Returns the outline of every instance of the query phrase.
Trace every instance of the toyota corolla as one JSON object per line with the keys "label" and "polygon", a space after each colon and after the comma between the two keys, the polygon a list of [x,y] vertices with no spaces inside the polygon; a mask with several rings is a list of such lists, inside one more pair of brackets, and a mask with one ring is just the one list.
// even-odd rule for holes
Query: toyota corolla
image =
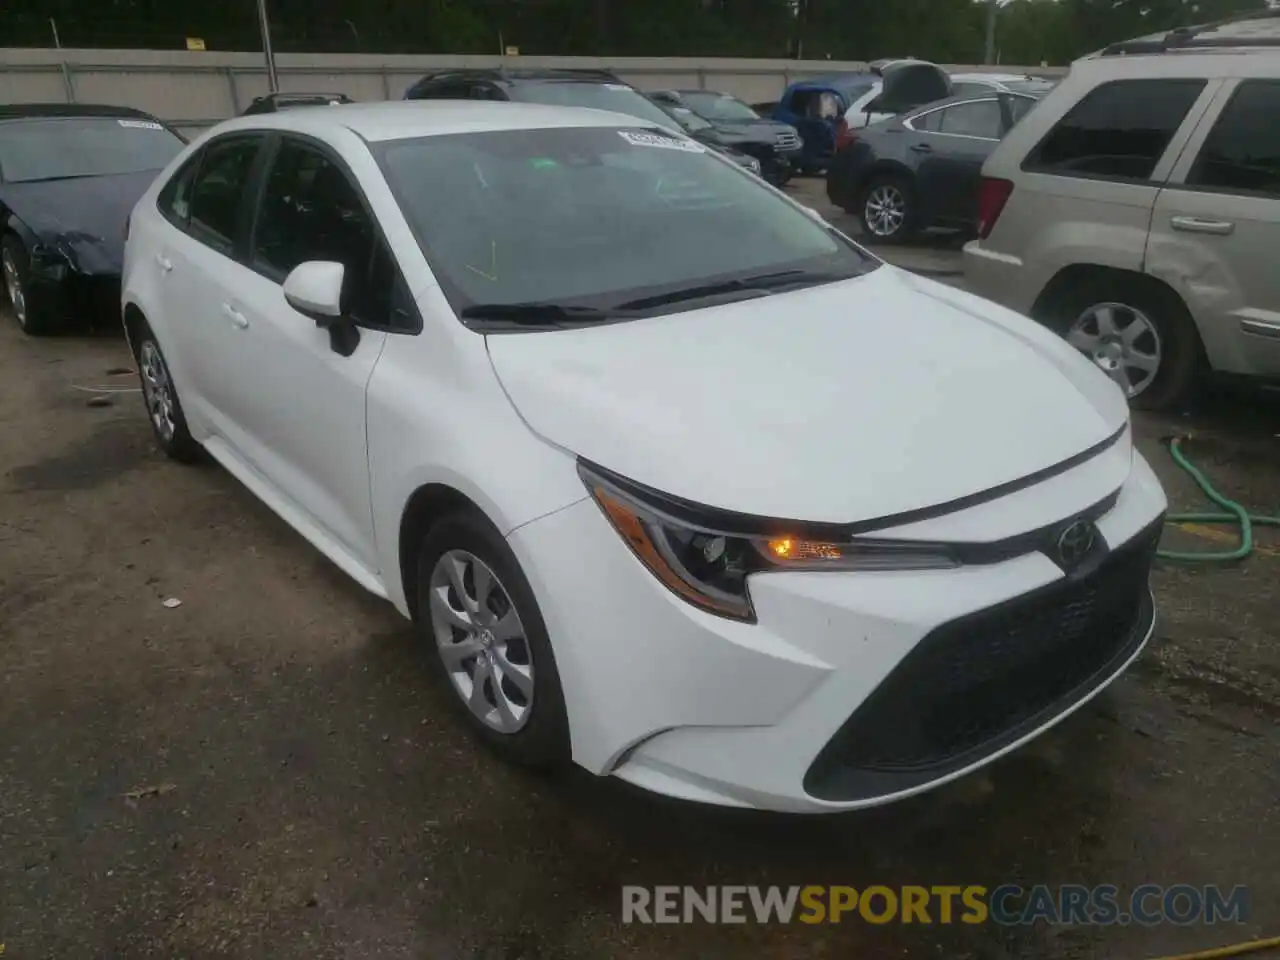
{"label": "toyota corolla", "polygon": [[158,444],[180,461],[208,452],[350,576],[415,622],[446,694],[481,740],[516,762],[549,766],[567,760],[661,793],[722,805],[827,812],[889,802],[964,775],[1043,732],[1109,685],[1142,650],[1155,620],[1147,578],[1167,501],[1131,439],[1126,399],[1108,378],[1049,331],[996,305],[883,264],[811,212],[679,134],[612,113],[530,105],[444,101],[357,105],[240,118],[211,129],[174,161],[132,211],[122,289],[125,325]]}

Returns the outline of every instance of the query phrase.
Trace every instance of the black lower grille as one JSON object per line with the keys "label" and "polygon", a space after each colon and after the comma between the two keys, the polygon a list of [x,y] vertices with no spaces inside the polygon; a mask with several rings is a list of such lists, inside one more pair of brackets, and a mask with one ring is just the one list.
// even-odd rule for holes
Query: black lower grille
{"label": "black lower grille", "polygon": [[945,775],[997,750],[1049,719],[1105,681],[1144,640],[1154,614],[1147,579],[1161,528],[1157,523],[1082,577],[1062,579],[1045,588],[941,626],[924,638],[855,712],[820,753],[805,776],[805,790],[817,798],[846,800],[895,792]]}

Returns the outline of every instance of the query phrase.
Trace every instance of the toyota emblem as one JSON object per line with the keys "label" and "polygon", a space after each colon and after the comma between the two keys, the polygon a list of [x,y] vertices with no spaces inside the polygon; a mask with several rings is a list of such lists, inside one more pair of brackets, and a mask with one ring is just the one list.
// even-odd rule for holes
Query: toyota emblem
{"label": "toyota emblem", "polygon": [[1093,524],[1084,520],[1077,520],[1065,527],[1058,537],[1056,546],[1059,562],[1064,569],[1071,570],[1077,567],[1093,550],[1096,540],[1096,530]]}

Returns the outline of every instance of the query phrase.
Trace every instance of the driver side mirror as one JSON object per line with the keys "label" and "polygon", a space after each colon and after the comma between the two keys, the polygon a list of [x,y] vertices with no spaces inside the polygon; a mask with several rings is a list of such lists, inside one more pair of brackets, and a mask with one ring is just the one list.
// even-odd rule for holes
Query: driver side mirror
{"label": "driver side mirror", "polygon": [[341,306],[345,269],[343,264],[330,261],[306,261],[296,266],[287,276],[283,285],[283,294],[288,304],[296,311],[314,320],[317,326],[329,331],[331,348],[342,356],[351,356],[359,342],[359,331],[353,322],[343,315]]}

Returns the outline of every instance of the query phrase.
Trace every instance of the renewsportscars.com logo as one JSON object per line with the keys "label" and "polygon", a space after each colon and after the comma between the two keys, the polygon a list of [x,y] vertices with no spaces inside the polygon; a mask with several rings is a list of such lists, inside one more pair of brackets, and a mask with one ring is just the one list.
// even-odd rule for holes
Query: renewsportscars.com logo
{"label": "renewsportscars.com logo", "polygon": [[890,886],[874,885],[860,889],[849,886],[726,886],[697,888],[689,886],[622,887],[622,919],[624,923],[667,924],[692,923],[822,924],[858,921],[873,924],[974,924],[1025,925],[1039,923],[1058,925],[1191,925],[1247,922],[1249,911],[1248,887],[1236,886],[1225,892],[1217,886],[1143,884],[1124,895],[1117,886],[1038,885],[1027,888],[1012,884],[989,888],[977,885]]}

